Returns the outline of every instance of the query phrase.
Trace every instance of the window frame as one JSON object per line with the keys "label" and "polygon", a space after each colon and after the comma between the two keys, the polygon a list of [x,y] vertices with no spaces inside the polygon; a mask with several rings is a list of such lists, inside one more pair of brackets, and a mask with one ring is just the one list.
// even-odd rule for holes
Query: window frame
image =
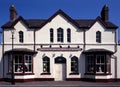
{"label": "window frame", "polygon": [[71,42],[71,29],[68,28],[67,31],[67,42]]}
{"label": "window frame", "polygon": [[[13,57],[14,70],[14,74],[16,75],[20,75],[31,74],[29,75],[33,74],[33,56],[29,54],[14,54]],[[26,67],[25,63],[27,63],[25,61],[26,57],[25,59],[26,55],[27,57],[28,55],[31,60],[31,70],[30,71],[26,71],[25,68],[26,68],[25,65]],[[12,57],[11,59],[12,56],[11,54],[11,57],[8,59],[8,73],[12,74],[11,73],[12,65]],[[20,57],[21,55],[21,63],[19,63],[19,60],[17,64],[16,61],[20,59],[17,59]],[[17,66],[18,66],[18,67],[17,68]]]}
{"label": "window frame", "polygon": [[[78,62],[78,57],[74,56],[72,57],[71,58],[71,73],[78,74],[79,70],[78,65],[79,67]],[[74,69],[77,68],[77,70]]]}
{"label": "window frame", "polygon": [[[90,74],[94,75],[92,74],[97,75],[104,75],[111,74],[111,60],[110,56],[108,57],[107,58],[108,54],[104,54],[100,53],[102,54],[87,54],[86,57],[86,62],[85,66],[86,64],[85,68],[86,66],[85,71],[86,69],[85,73],[86,72],[85,74]],[[88,69],[88,57],[89,55],[93,57],[93,71],[89,72]],[[104,57],[104,63],[97,63],[97,56],[105,56]],[[97,71],[97,65],[99,65],[104,66],[104,70],[102,69],[99,71]],[[103,57],[99,57],[101,58]],[[103,70],[103,71],[102,72],[102,70]]]}
{"label": "window frame", "polygon": [[98,31],[96,33],[96,41],[97,43],[101,43],[101,33],[102,32]]}
{"label": "window frame", "polygon": [[[25,55],[24,60],[24,65],[25,73],[28,73],[33,71],[33,59],[31,55]],[[26,68],[28,68],[27,72],[26,69]],[[26,58],[27,56],[28,58],[29,59]],[[27,64],[27,65],[26,66],[26,64]],[[30,70],[30,68],[31,68],[31,69]]]}
{"label": "window frame", "polygon": [[19,42],[23,43],[24,41],[24,32],[23,31],[19,31]]}
{"label": "window frame", "polygon": [[57,41],[60,42],[64,42],[64,30],[62,28],[58,28],[57,31]]}
{"label": "window frame", "polygon": [[[105,55],[103,55],[97,54],[96,57],[96,73],[104,73],[105,71],[105,65],[106,67],[105,63],[105,59],[106,61]],[[99,67],[98,68],[98,66],[99,66]]]}
{"label": "window frame", "polygon": [[54,40],[54,31],[52,27],[50,30],[50,42],[52,42],[53,44]]}
{"label": "window frame", "polygon": [[[87,73],[94,73],[94,55],[90,54],[91,55],[86,55],[86,67],[88,68],[85,69]],[[87,59],[90,58],[90,60]],[[93,61],[93,62],[92,63],[92,61]]]}
{"label": "window frame", "polygon": [[[43,73],[50,73],[50,58],[46,56],[44,57],[43,58]],[[46,68],[45,72],[44,69],[44,68]]]}

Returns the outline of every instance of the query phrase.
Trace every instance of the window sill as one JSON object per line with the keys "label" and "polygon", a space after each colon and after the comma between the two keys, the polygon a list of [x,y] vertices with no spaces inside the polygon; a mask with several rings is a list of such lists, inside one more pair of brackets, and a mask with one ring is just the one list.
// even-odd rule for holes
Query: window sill
{"label": "window sill", "polygon": [[41,73],[41,75],[51,75],[51,73]]}
{"label": "window sill", "polygon": [[[34,75],[34,73],[14,73],[14,75]],[[6,74],[11,75],[13,73],[8,73]]]}
{"label": "window sill", "polygon": [[79,75],[79,73],[71,73],[68,75]]}
{"label": "window sill", "polygon": [[85,75],[113,75],[110,73],[85,73]]}

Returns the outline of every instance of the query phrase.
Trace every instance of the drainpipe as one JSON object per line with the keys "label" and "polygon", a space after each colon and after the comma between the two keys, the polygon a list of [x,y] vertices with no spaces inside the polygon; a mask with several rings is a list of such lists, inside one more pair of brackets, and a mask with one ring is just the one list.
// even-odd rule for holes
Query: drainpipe
{"label": "drainpipe", "polygon": [[85,51],[86,47],[86,30],[83,30],[83,40],[84,44],[83,47],[83,51]]}
{"label": "drainpipe", "polygon": [[114,56],[114,55],[117,51],[117,44],[118,46],[117,41],[117,29],[115,32],[115,41],[114,50],[115,48],[114,53],[113,55],[115,60],[115,66],[114,64],[115,68],[115,81],[117,81],[117,67],[118,69],[117,64],[117,56]]}
{"label": "drainpipe", "polygon": [[36,40],[35,29],[34,30],[34,51],[35,53],[35,48]]}
{"label": "drainpipe", "polygon": [[115,46],[114,49],[115,47],[114,55],[117,51],[117,31],[115,31]]}

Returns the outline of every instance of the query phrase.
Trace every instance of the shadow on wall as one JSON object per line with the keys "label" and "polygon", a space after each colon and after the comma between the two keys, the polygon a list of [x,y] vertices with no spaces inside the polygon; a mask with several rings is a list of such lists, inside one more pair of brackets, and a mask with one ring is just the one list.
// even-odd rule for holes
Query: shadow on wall
{"label": "shadow on wall", "polygon": [[117,57],[113,55],[112,58],[113,60],[114,58],[114,68],[115,66],[114,71],[114,76],[116,81],[117,79]]}
{"label": "shadow on wall", "polygon": [[79,71],[81,75],[81,78],[84,78],[85,70],[85,58],[84,54],[81,54],[79,57]]}

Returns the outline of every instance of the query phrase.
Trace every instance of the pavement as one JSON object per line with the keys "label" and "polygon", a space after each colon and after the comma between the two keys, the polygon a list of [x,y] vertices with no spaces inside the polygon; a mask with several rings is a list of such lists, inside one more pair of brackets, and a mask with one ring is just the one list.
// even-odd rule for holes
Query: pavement
{"label": "pavement", "polygon": [[0,87],[120,87],[120,82],[91,82],[77,81],[34,81],[32,82],[28,82],[18,83],[18,82],[14,84],[16,85],[11,85],[11,83],[9,82],[0,82]]}

